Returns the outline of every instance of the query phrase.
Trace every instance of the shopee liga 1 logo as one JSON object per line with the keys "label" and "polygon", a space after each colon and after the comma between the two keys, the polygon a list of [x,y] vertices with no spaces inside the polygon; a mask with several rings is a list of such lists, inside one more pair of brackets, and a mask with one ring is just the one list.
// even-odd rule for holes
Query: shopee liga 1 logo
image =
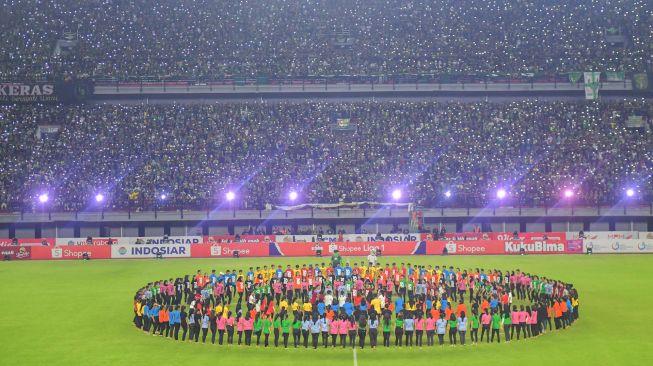
{"label": "shopee liga 1 logo", "polygon": [[51,251],[52,258],[62,258],[63,256],[63,249],[58,247],[54,248]]}
{"label": "shopee liga 1 logo", "polygon": [[455,242],[451,241],[449,241],[446,245],[447,252],[450,253],[456,253],[457,249],[457,246]]}
{"label": "shopee liga 1 logo", "polygon": [[222,254],[222,246],[218,245],[212,245],[210,249],[211,256],[221,256]]}
{"label": "shopee liga 1 logo", "polygon": [[127,248],[123,247],[121,247],[118,249],[118,253],[121,255],[126,255],[128,251]]}

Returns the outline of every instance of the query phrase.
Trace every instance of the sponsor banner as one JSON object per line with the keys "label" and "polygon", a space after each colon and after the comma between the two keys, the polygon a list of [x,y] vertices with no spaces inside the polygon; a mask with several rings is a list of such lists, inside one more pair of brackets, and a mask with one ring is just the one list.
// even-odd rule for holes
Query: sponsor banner
{"label": "sponsor banner", "polygon": [[337,249],[342,256],[368,256],[373,249],[380,250],[382,255],[411,255],[416,253],[420,242],[412,241],[403,241],[401,242],[330,242],[308,243],[276,243],[277,250],[283,256],[315,256],[316,250],[321,249],[323,256],[330,256]]}
{"label": "sponsor banner", "polygon": [[0,258],[4,259],[5,256],[9,256],[10,260],[29,260],[31,256],[31,250],[34,248],[27,246],[14,246],[10,247],[0,247]]}
{"label": "sponsor banner", "polygon": [[120,242],[120,238],[98,238],[94,237],[90,239],[90,243],[86,238],[56,238],[55,242],[57,246],[61,246],[68,245],[66,246],[87,245],[102,245],[117,244]]}
{"label": "sponsor banner", "polygon": [[160,254],[165,258],[176,257],[191,257],[191,244],[140,244],[138,245],[114,245],[110,246],[111,250],[111,258],[115,259],[128,258],[154,258]]}
{"label": "sponsor banner", "polygon": [[[507,232],[499,232],[477,233],[470,232],[466,233],[446,233],[444,237],[448,240],[462,241],[469,240],[492,240],[505,241],[509,240],[511,241],[516,240],[520,241],[527,240],[554,240],[563,241],[567,239],[567,236],[565,232],[528,232],[518,233],[518,236],[515,240],[513,233]],[[428,233],[421,234],[421,239],[429,241],[433,240],[432,234]]]}
{"label": "sponsor banner", "polygon": [[639,238],[644,239],[653,239],[653,232],[640,232],[642,233],[637,233],[639,234]]}
{"label": "sponsor banner", "polygon": [[579,253],[583,253],[583,240],[579,239],[575,239],[571,240],[567,240],[567,253],[574,253],[578,254]]}
{"label": "sponsor banner", "polygon": [[606,239],[598,239],[594,240],[584,240],[584,246],[587,250],[591,248],[593,253],[653,253],[653,240],[649,239],[614,239],[610,240]]}
{"label": "sponsor banner", "polygon": [[201,236],[170,236],[166,238],[161,236],[159,237],[121,237],[117,238],[117,245],[131,245],[154,244],[158,245],[163,244],[199,244],[203,243],[204,238]]}
{"label": "sponsor banner", "polygon": [[337,234],[323,235],[320,241],[316,235],[277,235],[276,240],[278,242],[356,242],[372,242],[383,241],[388,242],[411,241],[416,241],[420,239],[420,234],[414,234],[382,234],[378,236],[375,234]]}
{"label": "sponsor banner", "polygon": [[92,82],[79,80],[75,81],[43,82],[0,82],[0,103],[38,103],[61,102],[79,102],[84,100],[89,96],[93,94],[94,87]]}
{"label": "sponsor banner", "polygon": [[264,243],[271,242],[275,241],[275,235],[241,235],[237,239],[235,235],[214,235],[210,236],[203,236],[203,243],[207,244],[224,243],[230,243],[234,242],[241,243]]}
{"label": "sponsor banner", "polygon": [[[55,238],[20,238],[16,240],[19,246],[34,246],[55,245]],[[7,238],[0,238],[0,247],[12,246],[13,239]]]}
{"label": "sponsor banner", "polygon": [[52,259],[56,260],[63,259],[81,259],[86,252],[90,259],[107,259],[111,258],[111,247],[104,245],[100,245],[98,246],[65,246],[43,247],[36,247],[32,248],[32,259]]}
{"label": "sponsor banner", "polygon": [[240,257],[265,257],[269,256],[269,248],[267,244],[255,243],[218,243],[214,244],[191,245],[191,256],[194,258],[219,257],[233,257],[234,251],[238,251]]}
{"label": "sponsor banner", "polygon": [[584,232],[584,237],[582,238],[580,237],[578,232],[568,232],[566,236],[570,239],[600,240],[601,239],[639,239],[639,232],[635,231],[607,231],[603,232]]}
{"label": "sponsor banner", "polygon": [[[453,255],[506,254],[520,254],[522,248],[526,254],[562,254],[569,253],[566,241],[559,241],[553,240],[545,241],[529,240],[519,241],[481,240],[476,241],[462,240],[451,240],[447,241],[431,241],[426,244],[426,255],[441,255],[446,247],[449,255]],[[578,243],[575,243],[573,254],[582,252],[582,244],[579,252]]]}

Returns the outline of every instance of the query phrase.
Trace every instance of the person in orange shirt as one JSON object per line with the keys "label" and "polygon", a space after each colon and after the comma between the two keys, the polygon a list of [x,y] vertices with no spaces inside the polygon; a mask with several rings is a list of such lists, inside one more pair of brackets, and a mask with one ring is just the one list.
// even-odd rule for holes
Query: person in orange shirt
{"label": "person in orange shirt", "polygon": [[449,321],[451,317],[451,315],[455,312],[450,308],[452,307],[448,306],[445,311],[445,317],[447,321]]}
{"label": "person in orange shirt", "polygon": [[488,310],[490,305],[489,303],[487,299],[488,298],[484,298],[481,304],[481,312],[484,313],[487,308]]}
{"label": "person in orange shirt", "polygon": [[455,312],[457,317],[459,318],[461,313],[461,312],[465,312],[467,315],[467,308],[465,304],[464,305],[464,301],[462,298],[459,300],[459,304],[458,304]]}
{"label": "person in orange shirt", "polygon": [[165,337],[168,337],[169,331],[169,313],[168,306],[163,306],[159,313],[159,335],[162,336],[164,331],[165,331]]}
{"label": "person in orange shirt", "polygon": [[560,329],[561,327],[561,322],[562,314],[561,305],[559,301],[557,301],[553,300],[553,309],[555,326],[556,330]]}

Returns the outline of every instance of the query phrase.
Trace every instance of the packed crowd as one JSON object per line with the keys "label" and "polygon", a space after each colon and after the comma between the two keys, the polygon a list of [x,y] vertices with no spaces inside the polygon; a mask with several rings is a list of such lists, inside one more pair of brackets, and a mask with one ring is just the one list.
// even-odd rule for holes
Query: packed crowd
{"label": "packed crowd", "polygon": [[134,325],[146,333],[183,341],[213,343],[232,345],[290,347],[376,347],[380,337],[384,347],[403,347],[444,345],[446,337],[450,346],[483,343],[507,341],[536,337],[549,331],[563,329],[572,325],[579,315],[578,293],[573,285],[519,271],[464,269],[442,266],[415,266],[407,264],[345,263],[337,253],[330,263],[290,266],[273,265],[242,270],[204,273],[150,283],[138,291],[134,298]]}
{"label": "packed crowd", "polygon": [[[359,75],[413,73],[456,74],[490,74],[549,73],[594,70],[605,71],[645,71],[651,67],[652,5],[650,1],[636,0],[501,1],[477,0],[410,1],[400,0],[264,0],[215,1],[211,0],[92,0],[83,2],[67,0],[4,1],[0,6],[0,78],[51,78],[66,75],[98,77],[151,77],[216,79],[235,75],[280,77],[316,75]],[[78,41],[74,50],[55,55],[55,42],[67,38]],[[612,44],[605,36],[625,35],[625,44]]]}
{"label": "packed crowd", "polygon": [[[651,104],[641,101],[615,102],[550,102],[525,100],[496,103],[480,102],[471,103],[419,101],[304,102],[258,103],[125,105],[97,104],[70,106],[0,106],[0,206],[4,209],[41,210],[37,195],[49,192],[48,209],[72,211],[96,208],[95,195],[100,191],[106,199],[100,206],[111,209],[194,208],[237,207],[262,210],[267,204],[287,204],[290,189],[299,191],[299,202],[328,203],[368,201],[389,202],[391,189],[402,186],[405,200],[427,207],[446,205],[470,205],[477,208],[494,200],[497,187],[509,191],[504,204],[549,205],[560,202],[562,189],[569,188],[576,192],[575,202],[591,204],[616,202],[623,198],[625,187],[635,187],[639,198],[652,195],[653,151]],[[347,115],[356,131],[333,130],[336,116]],[[42,125],[59,125],[59,133],[37,137],[35,131]],[[635,115],[644,117],[644,128],[626,128],[626,118]],[[236,199],[228,205],[223,194],[230,189],[236,192]],[[450,199],[443,195],[450,190]]]}

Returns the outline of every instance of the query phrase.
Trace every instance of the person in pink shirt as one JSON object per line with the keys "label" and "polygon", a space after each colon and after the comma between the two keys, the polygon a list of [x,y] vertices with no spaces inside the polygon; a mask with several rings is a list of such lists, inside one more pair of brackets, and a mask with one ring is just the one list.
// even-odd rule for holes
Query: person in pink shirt
{"label": "person in pink shirt", "polygon": [[510,339],[514,338],[515,329],[517,329],[517,333],[519,334],[519,312],[516,305],[514,305],[511,314],[511,330]]}
{"label": "person in pink shirt", "polygon": [[251,344],[252,333],[253,329],[254,319],[252,318],[251,317],[249,312],[246,312],[243,324],[243,330],[245,334],[245,345],[250,346]]}
{"label": "person in pink shirt", "polygon": [[337,337],[340,325],[341,320],[337,319],[339,318],[335,318],[330,322],[329,327],[329,333],[331,336],[332,343],[332,347],[336,348]]}
{"label": "person in pink shirt", "polygon": [[342,316],[341,320],[340,318],[338,333],[340,337],[340,341],[342,348],[346,348],[346,339],[348,332],[349,327],[348,326],[348,322],[344,316]]}
{"label": "person in pink shirt", "polygon": [[216,322],[219,335],[218,343],[221,345],[223,344],[224,334],[226,330],[227,318],[226,318],[221,314],[217,314]]}
{"label": "person in pink shirt", "polygon": [[241,315],[241,317],[239,317],[236,323],[237,323],[237,327],[236,325],[238,336],[238,345],[241,345],[242,341],[242,337],[244,329],[244,319]]}
{"label": "person in pink shirt", "polygon": [[530,318],[529,316],[530,322],[529,320],[530,325],[531,333],[533,337],[539,335],[538,320],[538,316],[537,311],[534,307],[530,312]]}
{"label": "person in pink shirt", "polygon": [[488,309],[485,309],[485,310],[481,317],[481,322],[482,328],[481,333],[481,337],[480,341],[482,342],[484,337],[486,333],[487,335],[487,343],[489,343],[490,339],[490,329],[491,317],[489,313],[488,314]]}
{"label": "person in pink shirt", "polygon": [[421,347],[423,346],[423,336],[425,324],[425,319],[419,316],[417,317],[416,317],[414,321],[415,331],[416,340],[415,345]]}
{"label": "person in pink shirt", "polygon": [[227,315],[226,321],[227,337],[227,344],[231,345],[233,344],[234,328],[235,320],[230,310]]}
{"label": "person in pink shirt", "polygon": [[517,340],[519,340],[520,336],[520,332],[524,332],[523,333],[525,339],[527,336],[526,330],[528,321],[529,314],[525,310],[524,306],[522,304],[518,313],[518,323],[517,336]]}
{"label": "person in pink shirt", "polygon": [[350,345],[353,349],[354,347],[355,349],[356,343],[357,323],[352,315],[347,321],[348,330]]}
{"label": "person in pink shirt", "polygon": [[436,324],[436,320],[432,317],[432,312],[427,312],[427,317],[425,322],[426,326],[427,340],[427,346],[433,346],[434,344],[434,337]]}

